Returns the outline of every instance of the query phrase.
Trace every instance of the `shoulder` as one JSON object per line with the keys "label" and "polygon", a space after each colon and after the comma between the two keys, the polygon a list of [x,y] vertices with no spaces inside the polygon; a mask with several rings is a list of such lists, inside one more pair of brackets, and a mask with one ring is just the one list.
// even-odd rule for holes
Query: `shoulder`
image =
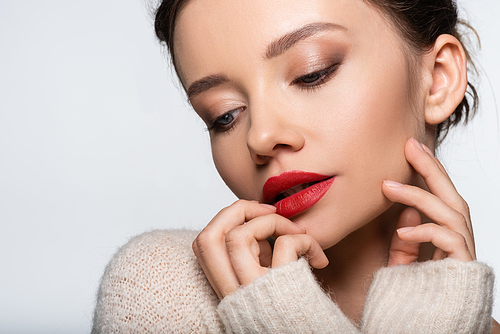
{"label": "shoulder", "polygon": [[[128,242],[119,249],[109,264],[107,270],[114,266],[129,262],[130,261],[138,265],[138,260],[147,261],[162,259],[168,261],[170,265],[176,265],[179,259],[188,260],[195,260],[194,255],[191,250],[191,244],[197,234],[197,231],[185,230],[154,230],[131,238]],[[150,266],[140,268],[142,271],[154,269]]]}
{"label": "shoulder", "polygon": [[488,333],[491,329],[491,317],[493,301],[494,274],[490,266],[477,261],[464,262],[448,258],[443,260],[422,262],[379,269],[375,274],[367,295],[364,312],[364,327],[368,333],[388,332],[386,326],[390,325],[392,330],[399,333],[413,333],[424,328],[426,332],[439,333]]}
{"label": "shoulder", "polygon": [[178,332],[218,332],[220,327],[216,311],[218,300],[206,278],[191,249],[191,243],[197,235],[197,231],[181,230],[155,230],[132,238],[129,242],[120,248],[107,266],[98,291],[97,304],[94,316],[94,333],[108,333],[147,332],[151,333]]}

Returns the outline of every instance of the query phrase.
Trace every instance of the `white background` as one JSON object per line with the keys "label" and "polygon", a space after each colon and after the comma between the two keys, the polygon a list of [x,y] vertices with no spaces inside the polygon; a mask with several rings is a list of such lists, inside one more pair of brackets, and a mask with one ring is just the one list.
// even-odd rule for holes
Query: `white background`
{"label": "white background", "polygon": [[[235,199],[219,178],[211,162],[208,136],[202,123],[188,107],[177,88],[154,36],[147,12],[141,0],[90,0],[80,1],[58,0],[0,0],[0,333],[85,333],[89,331],[97,286],[105,265],[117,248],[133,236],[149,229],[184,227],[200,228],[219,210]],[[483,101],[480,112],[471,126],[457,132],[439,152],[462,194],[468,201],[472,210],[479,259],[493,265],[500,274],[500,131],[494,96],[500,99],[500,38],[500,2],[496,0],[462,0],[460,5],[467,8],[466,15],[482,37],[483,47],[479,62],[483,77],[480,90]],[[494,315],[500,319],[500,307],[496,306]]]}

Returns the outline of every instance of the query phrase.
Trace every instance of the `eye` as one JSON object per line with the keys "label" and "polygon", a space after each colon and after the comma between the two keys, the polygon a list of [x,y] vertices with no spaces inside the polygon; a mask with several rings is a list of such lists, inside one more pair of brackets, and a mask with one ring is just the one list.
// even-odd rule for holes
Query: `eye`
{"label": "eye", "polygon": [[304,89],[314,89],[327,82],[330,78],[336,71],[340,65],[340,63],[336,63],[324,69],[304,75],[296,79],[292,83],[292,85],[298,85]]}
{"label": "eye", "polygon": [[309,74],[306,75],[301,77],[301,81],[305,83],[309,84],[321,79],[322,75],[322,70],[321,72],[317,72]]}
{"label": "eye", "polygon": [[210,124],[208,128],[209,131],[213,130],[216,132],[224,132],[230,130],[236,123],[237,118],[240,113],[244,110],[244,106],[239,108],[235,109],[228,112],[218,117],[212,122]]}

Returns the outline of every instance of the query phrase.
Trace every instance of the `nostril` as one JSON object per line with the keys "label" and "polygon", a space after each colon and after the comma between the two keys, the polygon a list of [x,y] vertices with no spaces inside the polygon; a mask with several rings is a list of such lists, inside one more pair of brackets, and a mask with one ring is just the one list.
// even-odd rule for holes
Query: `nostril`
{"label": "nostril", "polygon": [[288,144],[276,144],[274,148],[275,149],[286,148],[284,149],[288,148],[292,148],[292,146]]}

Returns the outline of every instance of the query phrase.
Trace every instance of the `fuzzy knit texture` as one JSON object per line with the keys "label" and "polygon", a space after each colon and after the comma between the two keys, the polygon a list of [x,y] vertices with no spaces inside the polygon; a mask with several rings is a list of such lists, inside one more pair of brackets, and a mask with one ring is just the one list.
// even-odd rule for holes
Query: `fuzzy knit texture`
{"label": "fuzzy knit texture", "polygon": [[99,289],[91,333],[315,333],[490,333],[494,276],[491,268],[480,262],[462,262],[450,259],[378,269],[375,274],[367,295],[361,324],[355,326],[321,288],[317,282],[306,260],[302,259],[273,269],[247,286],[239,289],[219,302],[196,259],[191,249],[191,243],[197,235],[196,231],[178,230],[163,231],[157,230],[135,237],[120,249],[107,266]]}

